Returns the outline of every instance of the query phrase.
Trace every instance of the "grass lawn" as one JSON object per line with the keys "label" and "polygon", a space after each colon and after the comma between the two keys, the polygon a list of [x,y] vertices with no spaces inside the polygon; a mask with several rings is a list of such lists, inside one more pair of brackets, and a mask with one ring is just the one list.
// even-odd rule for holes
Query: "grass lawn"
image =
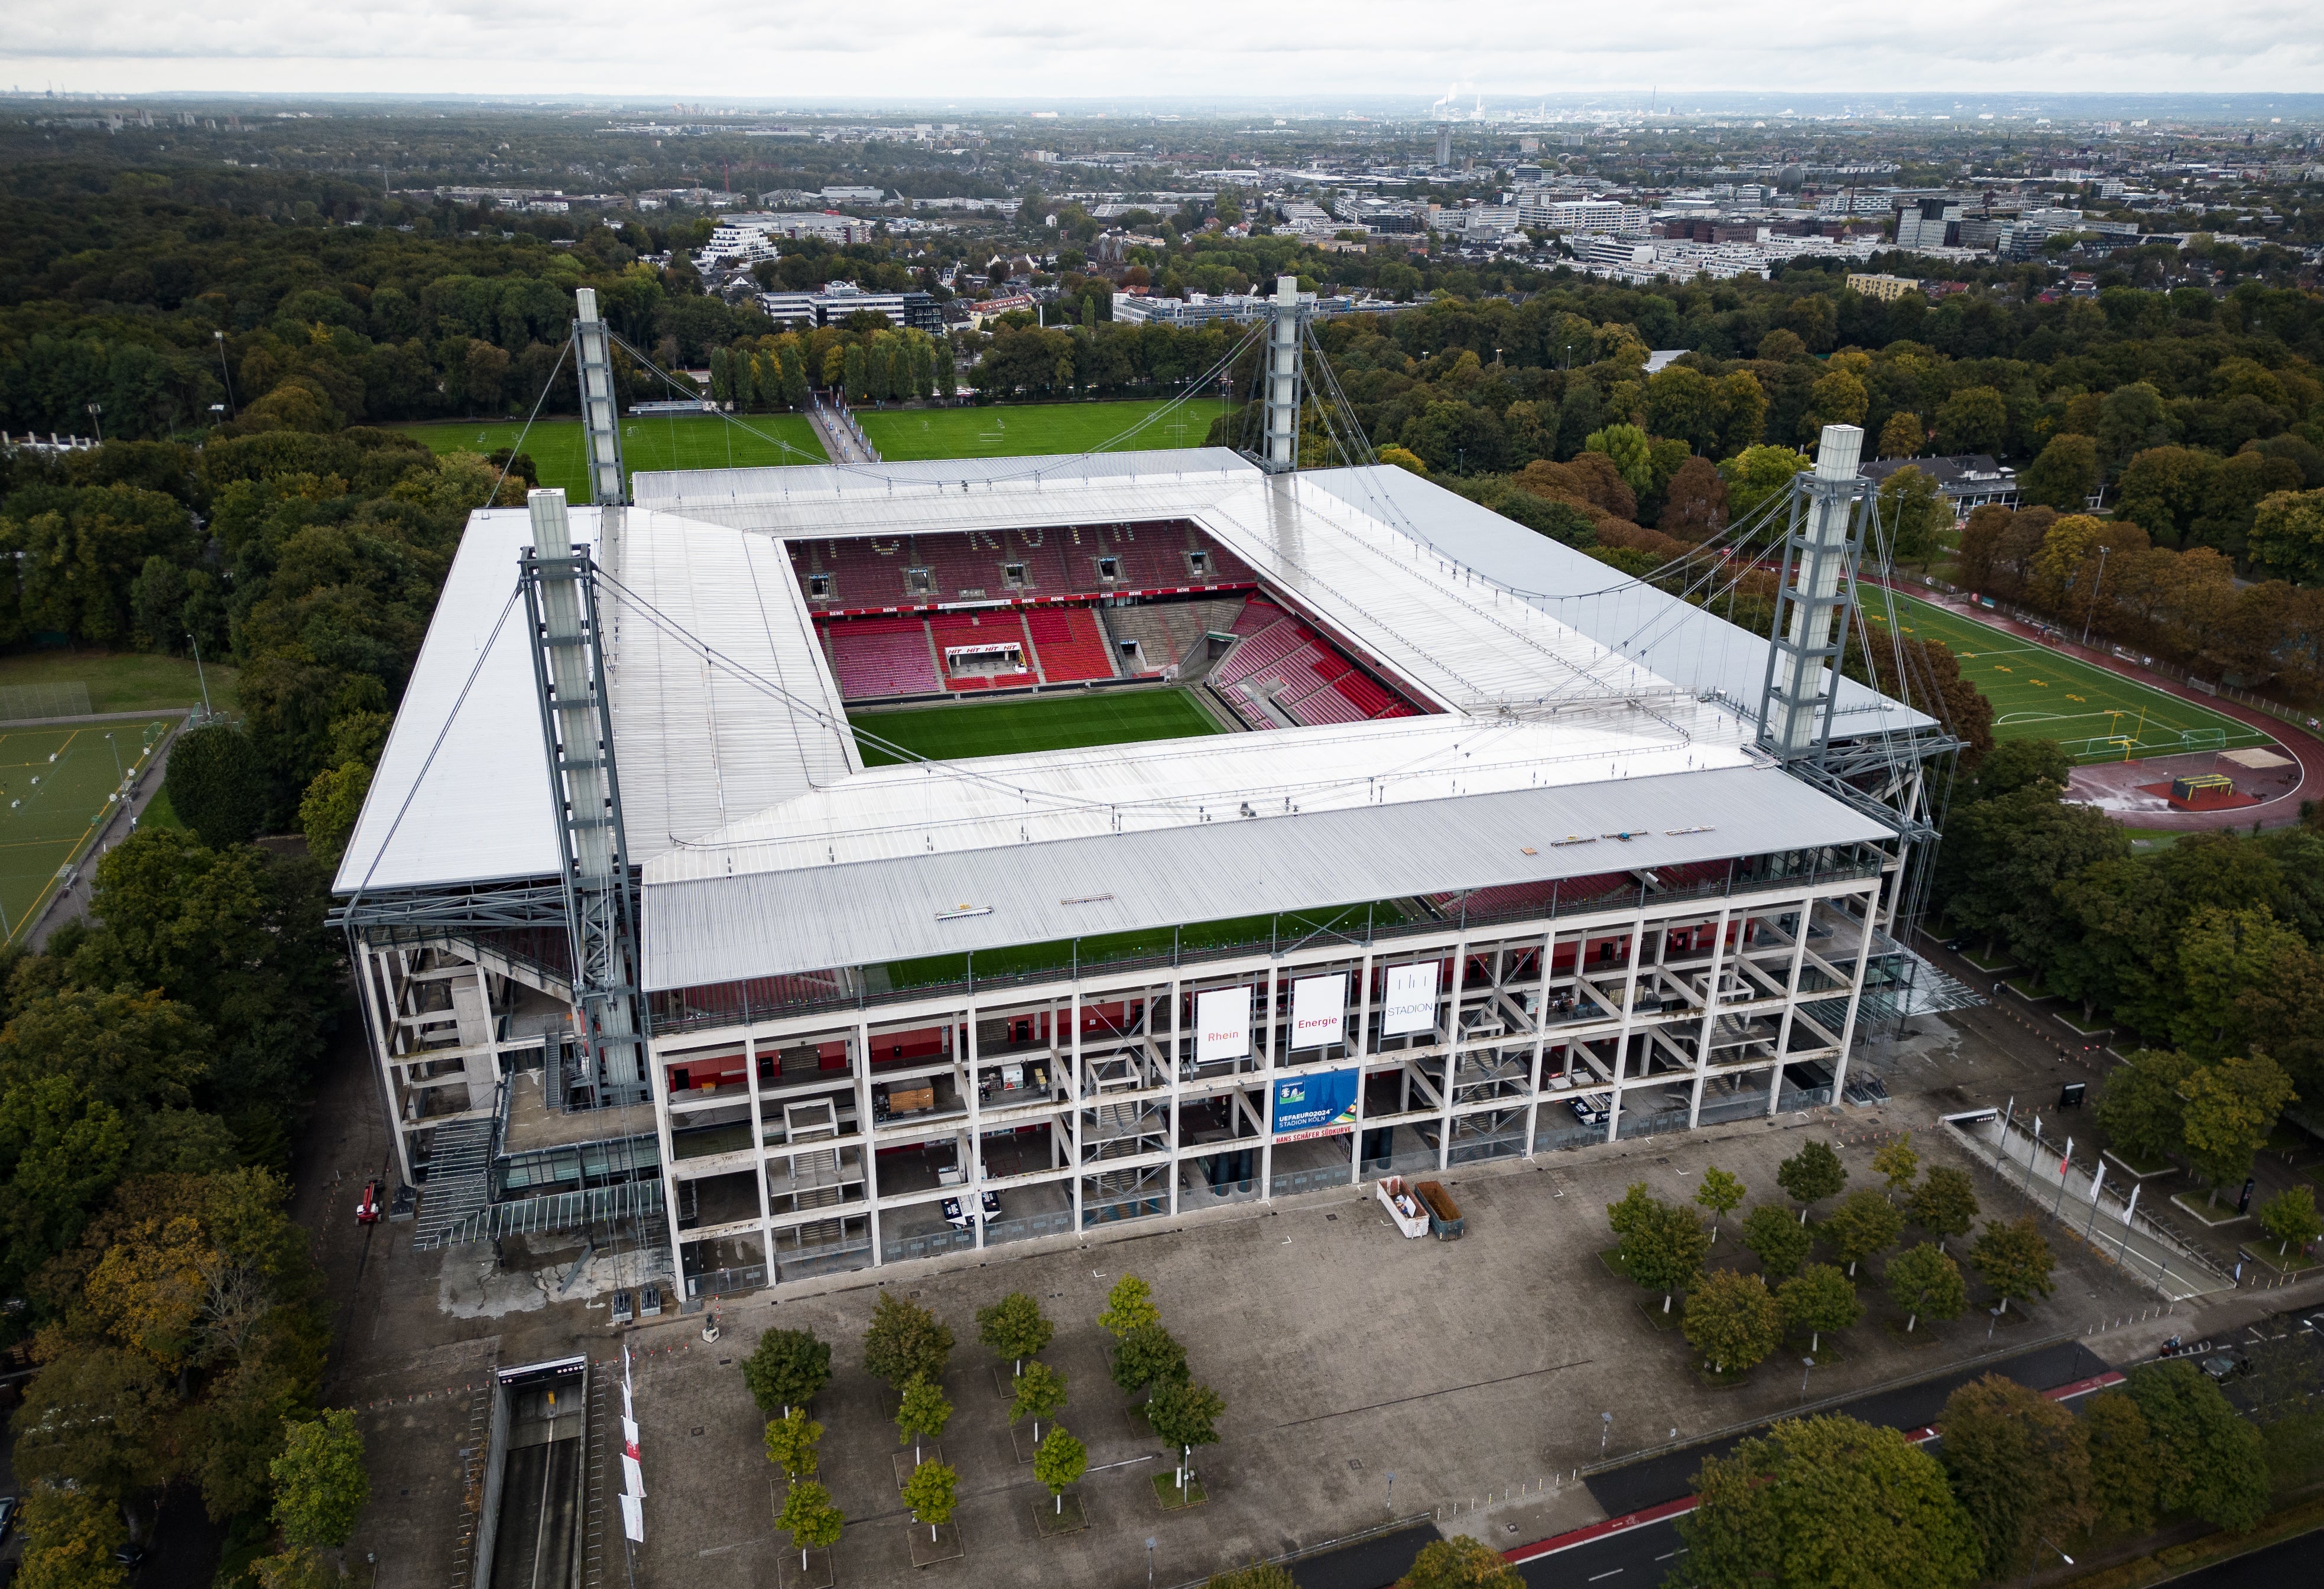
{"label": "grass lawn", "polygon": [[59,875],[96,831],[122,777],[171,726],[164,720],[0,731],[0,922],[10,942],[25,931],[58,882]]}
{"label": "grass lawn", "polygon": [[866,743],[863,737],[872,734],[928,759],[955,759],[1197,736],[1219,732],[1218,725],[1182,691],[1175,689],[1116,689],[1019,700],[853,713],[851,718],[866,766],[890,765],[907,758]]}
{"label": "grass lawn", "polygon": [[[624,467],[631,473],[667,470],[821,464],[828,460],[808,420],[804,416],[754,414],[727,418],[708,414],[625,416],[622,434]],[[524,434],[522,451],[533,459],[539,482],[543,488],[563,487],[574,503],[586,503],[589,498],[584,433],[578,418],[546,418],[534,421],[528,433],[521,420],[427,422],[389,427],[414,436],[438,455],[457,451],[484,453],[515,445],[521,432]]]}
{"label": "grass lawn", "polygon": [[1965,676],[1994,704],[1996,739],[2045,739],[2056,740],[2080,761],[2110,760],[2268,743],[2269,735],[2247,724],[2063,655],[2055,649],[1900,593],[1895,594],[1897,616],[1904,634],[1943,644],[1958,658]]}
{"label": "grass lawn", "polygon": [[856,416],[871,443],[887,462],[1080,453],[1095,450],[1139,451],[1200,446],[1220,409],[1212,399],[1194,399],[1161,420],[1129,435],[1122,434],[1165,407],[1168,400],[1010,406],[940,409],[858,410]]}
{"label": "grass lawn", "polygon": [[[201,681],[193,660],[144,653],[111,653],[57,648],[0,657],[0,687],[78,683],[87,684],[91,712],[102,713],[201,705]],[[207,662],[200,672],[206,675],[211,705],[222,712],[235,709],[237,669]]]}

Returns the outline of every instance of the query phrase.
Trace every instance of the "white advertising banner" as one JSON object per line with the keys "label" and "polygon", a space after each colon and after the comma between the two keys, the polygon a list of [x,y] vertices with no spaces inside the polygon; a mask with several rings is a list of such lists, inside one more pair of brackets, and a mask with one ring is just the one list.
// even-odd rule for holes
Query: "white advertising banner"
{"label": "white advertising banner", "polygon": [[641,1498],[634,1495],[624,1494],[620,1497],[625,1537],[634,1542],[642,1542],[644,1538],[642,1521]]}
{"label": "white advertising banner", "polygon": [[1296,1051],[1344,1041],[1348,973],[1341,972],[1296,980],[1293,984],[1291,1049]]}
{"label": "white advertising banner", "polygon": [[642,1487],[641,1467],[638,1457],[625,1453],[621,1457],[624,1480],[623,1492],[628,1494],[641,1497],[644,1493]]}
{"label": "white advertising banner", "polygon": [[1440,963],[1433,960],[1424,963],[1389,967],[1387,971],[1381,1035],[1395,1036],[1433,1030],[1436,1023],[1437,994]]}
{"label": "white advertising banner", "polygon": [[638,1450],[640,1440],[638,1426],[632,1419],[625,1415],[621,1419],[624,1446],[633,1453]]}
{"label": "white advertising banner", "polygon": [[1197,1063],[1240,1059],[1250,1052],[1250,987],[1245,986],[1201,992],[1194,1002],[1197,1035],[1195,1060]]}

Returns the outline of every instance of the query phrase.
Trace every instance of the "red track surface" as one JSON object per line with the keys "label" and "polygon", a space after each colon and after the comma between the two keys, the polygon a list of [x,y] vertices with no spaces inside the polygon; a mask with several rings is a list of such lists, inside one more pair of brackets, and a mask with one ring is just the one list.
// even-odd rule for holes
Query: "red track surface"
{"label": "red track surface", "polygon": [[[2268,828],[2296,824],[2305,790],[2324,787],[2324,741],[2273,716],[2223,698],[2215,698],[2126,664],[2109,655],[2060,639],[2047,645],[2079,660],[2264,730],[2301,764],[2301,776],[2290,791],[2261,803],[2208,812],[2140,813],[2123,825],[2145,830],[2181,831],[2245,828],[2255,822]],[[1923,589],[1907,592],[1956,616],[2016,638],[2039,638],[2032,627],[2004,617],[1989,617],[1958,600],[1940,598]]]}

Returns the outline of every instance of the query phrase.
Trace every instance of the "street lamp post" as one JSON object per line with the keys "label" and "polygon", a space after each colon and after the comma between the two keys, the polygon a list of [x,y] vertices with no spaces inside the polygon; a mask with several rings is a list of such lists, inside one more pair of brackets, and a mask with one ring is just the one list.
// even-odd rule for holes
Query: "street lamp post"
{"label": "street lamp post", "polygon": [[1601,1458],[1605,1456],[1610,1435],[1610,1426],[1613,1415],[1610,1411],[1601,1412]]}
{"label": "street lamp post", "polygon": [[1387,1515],[1392,1518],[1394,1514],[1393,1508],[1393,1487],[1397,1475],[1392,1470],[1387,1475],[1388,1483],[1387,1504]]}
{"label": "street lamp post", "polygon": [[2002,1313],[2002,1307],[1998,1305],[1989,1310],[1988,1344],[1992,1340],[1998,1319]]}
{"label": "street lamp post", "polygon": [[206,674],[199,653],[198,638],[189,630],[187,637],[192,648],[198,669],[198,678],[203,701],[203,721],[207,722],[213,714],[207,689]]}
{"label": "street lamp post", "polygon": [[226,357],[226,333],[221,329],[214,330],[214,336],[221,363],[221,369],[227,399],[230,417],[235,417],[235,400],[231,383],[231,377]]}
{"label": "street lamp post", "polygon": [[97,442],[101,445],[104,441],[101,418],[103,409],[101,402],[91,401],[85,405],[86,409],[92,418],[96,430]]}
{"label": "street lamp post", "polygon": [[1803,1356],[1803,1369],[1802,1394],[1803,1402],[1806,1399],[1810,1377],[1816,1362],[1812,1356]]}
{"label": "street lamp post", "polygon": [[[2037,1535],[2042,1544],[2059,1556],[2063,1562],[2070,1566],[2075,1565],[2073,1558],[2044,1537]],[[2030,1584],[2038,1567],[2039,1557],[2037,1552],[2035,1566],[2029,1567],[2026,1583]]]}
{"label": "street lamp post", "polygon": [[2084,646],[2088,645],[2091,624],[2094,620],[2096,605],[2099,590],[2102,585],[2104,569],[2109,548],[2102,543],[2098,548],[2099,566],[2094,578],[2093,586],[2080,641]]}
{"label": "street lamp post", "polygon": [[1148,1537],[1144,1540],[1148,1557],[1148,1589],[1154,1589],[1155,1553],[1157,1542],[1154,1537]]}

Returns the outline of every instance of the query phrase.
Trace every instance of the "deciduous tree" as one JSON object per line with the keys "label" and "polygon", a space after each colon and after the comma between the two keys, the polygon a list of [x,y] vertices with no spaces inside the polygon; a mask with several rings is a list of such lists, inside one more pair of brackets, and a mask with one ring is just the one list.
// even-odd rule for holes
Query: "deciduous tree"
{"label": "deciduous tree", "polygon": [[1140,1327],[1159,1324],[1159,1312],[1151,1299],[1151,1290],[1142,1279],[1131,1274],[1123,1274],[1109,1290],[1106,1307],[1096,1321],[1120,1341]]}
{"label": "deciduous tree", "polygon": [[903,1488],[902,1498],[917,1521],[930,1526],[932,1539],[936,1538],[937,1529],[950,1521],[957,1507],[957,1470],[944,1463],[925,1463],[917,1466]]}
{"label": "deciduous tree", "polygon": [[364,1441],[350,1410],[327,1408],[316,1419],[286,1423],[283,1452],[270,1465],[275,1489],[274,1519],[285,1539],[293,1546],[336,1548],[346,1544],[369,1497],[369,1483],[364,1462]]}
{"label": "deciduous tree", "polygon": [[1035,1477],[1052,1493],[1056,1511],[1061,1513],[1063,1491],[1082,1479],[1088,1466],[1085,1444],[1071,1435],[1062,1424],[1056,1424],[1040,1442],[1034,1463]]}
{"label": "deciduous tree", "polygon": [[914,1446],[916,1465],[921,1461],[922,1440],[940,1438],[954,1410],[939,1385],[917,1376],[903,1386],[896,1419],[900,1443]]}
{"label": "deciduous tree", "polygon": [[2219,1187],[2246,1174],[2285,1105],[2295,1097],[2290,1079],[2271,1058],[2257,1054],[2248,1059],[2233,1057],[2190,1070],[2180,1080],[2185,1101],[2181,1129],[2185,1148],[2195,1167],[2210,1181],[2210,1200],[2216,1202]]}
{"label": "deciduous tree", "polygon": [[1957,1497],[1979,1536],[1987,1571],[1997,1577],[2029,1566],[2042,1537],[2065,1538],[2085,1528],[2095,1515],[2091,1502],[2090,1466],[2085,1432],[2072,1410],[2002,1375],[1990,1373],[1951,1392],[1940,1419],[1941,1457]]}
{"label": "deciduous tree", "polygon": [[1040,1440],[1040,1421],[1056,1414],[1066,1404],[1067,1377],[1038,1361],[1031,1363],[1017,1376],[1010,1414],[1010,1423],[1028,1419],[1032,1419],[1032,1435],[1037,1443]]}
{"label": "deciduous tree", "polygon": [[760,1411],[769,1419],[781,1418],[812,1401],[829,1382],[831,1348],[807,1329],[777,1329],[765,1332],[742,1366],[742,1373]]}
{"label": "deciduous tree", "polygon": [[1055,1327],[1031,1295],[1020,1291],[1009,1293],[999,1301],[976,1312],[980,1340],[997,1357],[1011,1358],[1019,1373],[1022,1372],[1024,1360],[1046,1349],[1053,1337]]}
{"label": "deciduous tree", "polygon": [[1815,1589],[1845,1584],[1854,1589],[1964,1589],[1982,1576],[1983,1557],[1974,1529],[1952,1494],[1936,1458],[1907,1442],[1901,1432],[1839,1416],[1778,1422],[1766,1436],[1744,1439],[1729,1456],[1708,1459],[1694,1481],[1700,1504],[1677,1525],[1691,1557],[1687,1565],[1691,1581],[1711,1586],[1777,1585],[1779,1589]]}
{"label": "deciduous tree", "polygon": [[764,1447],[769,1459],[783,1468],[788,1480],[813,1478],[819,1468],[819,1443],[825,1429],[822,1424],[808,1419],[803,1407],[794,1406],[767,1423],[764,1434]]}
{"label": "deciduous tree", "polygon": [[2122,1538],[2144,1535],[2154,1527],[2157,1491],[2156,1456],[2144,1415],[2126,1390],[2108,1390],[2090,1398],[2084,1410],[2094,1526],[2103,1533]]}
{"label": "deciduous tree", "polygon": [[829,1493],[819,1482],[807,1480],[791,1483],[774,1526],[790,1534],[793,1543],[801,1550],[803,1572],[809,1549],[826,1548],[837,1542],[844,1527],[844,1516],[832,1502]]}
{"label": "deciduous tree", "polygon": [[1525,1581],[1496,1551],[1464,1534],[1431,1541],[1425,1545],[1394,1589],[1522,1589]]}
{"label": "deciduous tree", "polygon": [[1899,1194],[1907,1193],[1918,1171],[1920,1157],[1911,1145],[1911,1134],[1907,1133],[1895,1141],[1886,1144],[1875,1152],[1872,1167],[1884,1180],[1888,1196],[1892,1200]]}
{"label": "deciduous tree", "polygon": [[1820,1349],[1820,1335],[1849,1327],[1861,1317],[1862,1307],[1852,1281],[1834,1265],[1812,1263],[1800,1274],[1783,1282],[1777,1291],[1777,1300],[1784,1320],[1794,1332],[1805,1331],[1811,1334],[1811,1353]]}
{"label": "deciduous tree", "polygon": [[1858,1263],[1892,1244],[1903,1227],[1904,1217],[1884,1195],[1865,1189],[1849,1196],[1818,1227],[1819,1233],[1848,1265],[1852,1278]]}
{"label": "deciduous tree", "polygon": [[2324,1220],[2320,1220],[2311,1188],[2298,1185],[2282,1192],[2259,1207],[2258,1215],[2263,1229],[2279,1244],[2279,1256],[2286,1254],[2292,1245],[2304,1247],[2324,1231]]}
{"label": "deciduous tree", "polygon": [[1740,1236],[1743,1245],[1759,1258],[1764,1273],[1778,1278],[1796,1272],[1813,1245],[1813,1238],[1802,1223],[1774,1204],[1764,1204],[1755,1207],[1742,1223]]}
{"label": "deciduous tree", "polygon": [[1111,1379],[1126,1394],[1133,1394],[1152,1385],[1182,1382],[1187,1375],[1187,1357],[1185,1346],[1157,1323],[1146,1323],[1125,1334],[1115,1349],[1111,1367]]}
{"label": "deciduous tree", "polygon": [[2270,1484],[2259,1430],[2238,1415],[2217,1385],[2191,1363],[2181,1359],[2143,1364],[2129,1371],[2126,1389],[2146,1422],[2154,1465],[2157,1502],[2163,1512],[2186,1512],[2227,1529],[2244,1530],[2252,1528],[2265,1511]]}
{"label": "deciduous tree", "polygon": [[865,1369],[872,1376],[899,1389],[917,1377],[934,1382],[943,1378],[953,1344],[952,1331],[925,1308],[882,1290],[875,1301],[872,1318],[863,1338]]}
{"label": "deciduous tree", "polygon": [[126,1569],[115,1559],[115,1552],[127,1543],[128,1536],[120,1507],[111,1497],[88,1489],[69,1489],[42,1481],[30,1486],[24,1497],[23,1521],[24,1538],[15,1582],[25,1589],[120,1589],[126,1580]]}
{"label": "deciduous tree", "polygon": [[2001,1308],[2006,1310],[2009,1301],[2048,1296],[2056,1289],[2051,1276],[2055,1259],[2033,1215],[2028,1214],[2010,1222],[1989,1221],[1970,1249],[1970,1259],[1989,1289],[2001,1298]]}
{"label": "deciduous tree", "polygon": [[1762,1277],[1723,1268],[1711,1271],[1692,1290],[1684,1312],[1683,1333],[1706,1366],[1720,1374],[1744,1373],[1774,1351],[1780,1336],[1781,1314]]}
{"label": "deciduous tree", "polygon": [[1742,1203],[1747,1190],[1739,1178],[1715,1166],[1710,1166],[1705,1171],[1694,1199],[1698,1205],[1710,1210],[1713,1216],[1712,1239],[1715,1243],[1720,1219]]}
{"label": "deciduous tree", "polygon": [[1182,1489],[1192,1476],[1191,1454],[1194,1447],[1216,1443],[1219,1437],[1215,1424],[1225,1410],[1222,1399],[1208,1387],[1190,1380],[1157,1385],[1146,1404],[1147,1419],[1157,1436],[1179,1454],[1178,1486]]}
{"label": "deciduous tree", "polygon": [[1618,1252],[1625,1272],[1645,1290],[1664,1292],[1664,1312],[1670,1311],[1672,1294],[1689,1284],[1699,1272],[1710,1245],[1710,1235],[1692,1208],[1653,1199],[1621,1237]]}
{"label": "deciduous tree", "polygon": [[2126,1063],[2110,1071],[2102,1083],[2093,1111],[2098,1125],[2107,1132],[2114,1146],[2134,1164],[2153,1168],[2183,1148],[2184,1082],[2195,1061],[2176,1051],[2142,1050],[2130,1053]]}
{"label": "deciduous tree", "polygon": [[1967,1290],[1959,1266],[1950,1256],[1933,1245],[1924,1243],[1894,1256],[1886,1265],[1882,1278],[1893,1305],[1908,1313],[1907,1332],[1911,1333],[1923,1315],[1942,1322],[1959,1317],[1967,1306]]}
{"label": "deciduous tree", "polygon": [[1835,1152],[1823,1141],[1808,1141],[1796,1154],[1781,1162],[1777,1174],[1778,1185],[1800,1205],[1800,1221],[1804,1225],[1812,1204],[1840,1193],[1848,1176]]}
{"label": "deciduous tree", "polygon": [[1953,1166],[1934,1166],[1910,1196],[1909,1208],[1913,1221],[1923,1230],[1938,1236],[1940,1251],[1945,1238],[1965,1235],[1973,1228],[1979,1211],[1969,1176]]}

